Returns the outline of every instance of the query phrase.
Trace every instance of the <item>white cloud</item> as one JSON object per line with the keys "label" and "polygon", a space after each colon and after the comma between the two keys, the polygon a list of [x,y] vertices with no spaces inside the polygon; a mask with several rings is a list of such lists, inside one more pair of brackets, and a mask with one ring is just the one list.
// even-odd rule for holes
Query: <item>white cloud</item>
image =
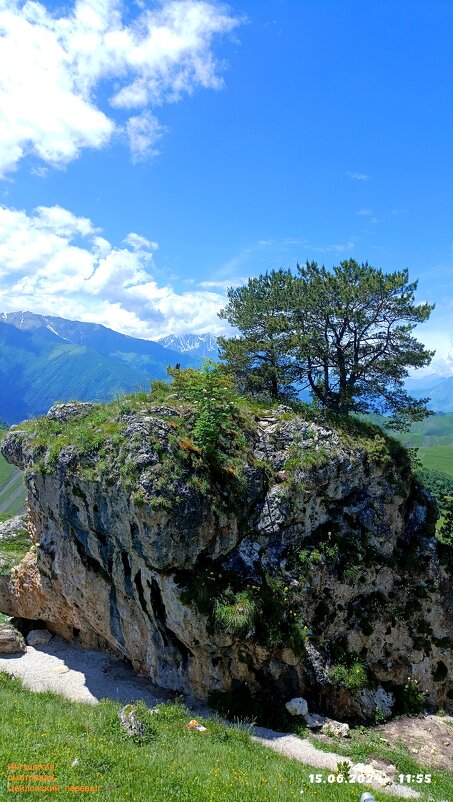
{"label": "white cloud", "polygon": [[370,209],[364,208],[365,209],[361,209],[355,213],[358,215],[361,216],[370,216],[372,213]]}
{"label": "white cloud", "polygon": [[124,240],[125,244],[131,247],[136,251],[149,249],[153,251],[158,249],[158,243],[154,241],[150,241],[143,236],[133,232],[130,232]]}
{"label": "white cloud", "polygon": [[[134,160],[156,154],[156,143],[164,130],[150,110],[167,102],[174,102],[199,87],[217,89],[223,85],[212,49],[215,36],[229,33],[239,22],[216,4],[202,0],[165,0],[154,10],[142,8],[131,22],[122,20],[122,4],[120,0],[78,0],[63,17],[32,0],[0,0],[0,177],[15,168],[24,155],[32,154],[51,165],[61,166],[77,157],[83,147],[104,147],[115,133],[124,130],[129,140]],[[101,103],[100,96],[105,88],[110,94],[109,103]]]}
{"label": "white cloud", "polygon": [[341,243],[314,247],[310,246],[309,249],[316,252],[320,252],[335,253],[342,254],[350,251],[354,248],[356,244],[355,240],[351,239],[345,243]]}
{"label": "white cloud", "polygon": [[156,145],[163,134],[164,129],[159,123],[156,117],[146,112],[139,115],[130,117],[126,125],[126,127],[132,158],[135,163],[153,157],[157,156],[159,152]]}
{"label": "white cloud", "polygon": [[96,232],[90,220],[84,217],[77,217],[69,211],[57,205],[51,207],[45,207],[41,206],[37,207],[36,212],[40,227],[67,237],[72,237],[78,235],[84,237]]}
{"label": "white cloud", "polygon": [[365,181],[369,180],[369,176],[363,173],[347,171],[346,176],[352,179],[361,181]]}
{"label": "white cloud", "polygon": [[171,285],[160,285],[156,279],[153,256],[158,244],[134,232],[129,233],[119,248],[100,235],[99,229],[88,218],[76,216],[62,207],[38,207],[32,214],[2,206],[0,210],[0,311],[25,310],[100,323],[130,335],[146,338],[156,338],[171,333],[203,332],[210,331],[217,333],[226,329],[216,314],[225,304],[224,283],[206,282],[206,286],[178,293]]}
{"label": "white cloud", "polygon": [[218,288],[225,291],[230,287],[234,287],[239,286],[247,282],[247,278],[241,277],[237,277],[239,278],[224,280],[202,281],[197,284],[202,288],[207,289]]}
{"label": "white cloud", "polygon": [[31,173],[41,178],[46,178],[48,174],[48,168],[44,166],[40,166],[32,168]]}

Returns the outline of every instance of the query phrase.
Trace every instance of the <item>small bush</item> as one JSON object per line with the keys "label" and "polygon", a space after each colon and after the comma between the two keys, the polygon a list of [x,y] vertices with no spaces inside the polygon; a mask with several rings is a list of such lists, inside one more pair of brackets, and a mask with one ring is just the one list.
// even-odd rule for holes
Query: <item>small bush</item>
{"label": "small bush", "polygon": [[402,696],[402,700],[405,713],[410,716],[419,714],[423,708],[424,694],[420,689],[418,679],[409,676],[404,686]]}
{"label": "small bush", "polygon": [[374,721],[376,725],[379,725],[385,723],[387,719],[384,713],[381,708],[377,706],[374,712]]}
{"label": "small bush", "polygon": [[239,635],[244,634],[248,631],[252,632],[254,628],[254,621],[257,610],[256,602],[248,591],[243,591],[235,594],[229,589],[221,599],[217,600],[214,607],[214,617],[217,624],[228,633],[232,635]]}
{"label": "small bush", "polygon": [[341,665],[332,666],[329,671],[329,677],[332,683],[336,685],[342,685],[352,692],[356,692],[366,687],[368,683],[367,673],[362,663],[356,661],[349,667]]}

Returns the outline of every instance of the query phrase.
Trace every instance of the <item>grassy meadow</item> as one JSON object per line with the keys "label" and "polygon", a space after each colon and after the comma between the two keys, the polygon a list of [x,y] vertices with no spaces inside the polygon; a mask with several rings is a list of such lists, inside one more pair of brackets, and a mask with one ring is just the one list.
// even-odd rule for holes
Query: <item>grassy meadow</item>
{"label": "grassy meadow", "polygon": [[[40,800],[51,802],[60,799],[88,798],[105,802],[255,802],[289,802],[303,799],[312,802],[357,802],[366,787],[353,783],[327,782],[335,773],[312,768],[277,754],[252,740],[248,731],[227,725],[217,720],[205,720],[206,732],[199,732],[186,728],[193,715],[180,704],[160,704],[152,711],[141,703],[136,704],[137,715],[144,725],[144,734],[140,738],[127,736],[120,727],[118,717],[119,706],[109,700],[94,706],[70,702],[52,693],[33,693],[23,688],[19,681],[0,673],[0,694],[2,702],[0,725],[0,798],[31,799],[32,792],[7,792],[8,764],[54,765],[54,769],[41,770],[41,775],[56,778],[41,782]],[[432,784],[420,787],[423,802],[453,799],[453,778],[441,772],[432,771]],[[397,765],[398,771],[416,773],[424,771],[404,749],[384,755]],[[376,738],[374,745],[362,736],[362,743],[351,744],[357,758],[378,756],[382,751]],[[100,787],[95,792],[81,792],[66,790],[66,786]],[[379,802],[388,802],[396,797],[374,791]],[[11,778],[25,772],[9,770],[11,785],[20,787],[21,782]],[[320,786],[310,782],[310,774],[320,774],[324,781]],[[49,789],[57,784],[61,785],[59,793]]]}
{"label": "grassy meadow", "polygon": [[409,447],[418,448],[418,457],[425,469],[441,471],[453,476],[453,414],[433,415],[421,422],[413,424],[409,432],[400,434],[399,438],[403,444]]}
{"label": "grassy meadow", "polygon": [[[8,464],[0,453],[0,520],[11,517],[25,511],[25,503],[26,491],[22,472],[14,466]],[[7,429],[0,429],[0,443],[6,433]]]}

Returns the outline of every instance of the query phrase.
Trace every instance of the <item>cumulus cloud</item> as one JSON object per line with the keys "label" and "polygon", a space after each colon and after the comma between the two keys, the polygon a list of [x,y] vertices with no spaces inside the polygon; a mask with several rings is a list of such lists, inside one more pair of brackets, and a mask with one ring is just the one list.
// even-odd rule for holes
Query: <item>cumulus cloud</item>
{"label": "cumulus cloud", "polygon": [[[223,85],[213,50],[214,39],[231,31],[239,22],[218,5],[204,0],[167,0],[153,8],[141,8],[134,19],[130,19],[131,8],[117,0],[79,0],[62,16],[34,0],[0,0],[0,177],[15,168],[24,156],[31,153],[50,165],[63,165],[76,157],[84,147],[101,148],[109,142],[114,132],[123,133],[128,138],[134,160],[155,155],[157,142],[164,130],[150,109],[178,100],[199,87],[217,89]],[[128,11],[127,21],[122,17],[124,8]]]}
{"label": "cumulus cloud", "polygon": [[26,310],[102,324],[133,336],[153,339],[171,333],[181,334],[190,331],[201,333],[206,331],[221,332],[225,327],[216,314],[225,303],[224,293],[214,290],[215,284],[179,293],[170,285],[162,285],[157,281],[154,257],[158,244],[134,232],[129,233],[119,247],[111,243],[88,218],[77,216],[60,206],[38,207],[31,213],[2,206],[0,210],[0,311]]}

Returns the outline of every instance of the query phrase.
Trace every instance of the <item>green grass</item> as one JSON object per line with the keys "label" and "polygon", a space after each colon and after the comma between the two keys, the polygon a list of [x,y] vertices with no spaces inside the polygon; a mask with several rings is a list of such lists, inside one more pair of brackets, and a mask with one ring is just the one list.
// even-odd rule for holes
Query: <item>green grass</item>
{"label": "green grass", "polygon": [[[70,702],[51,693],[34,693],[24,689],[17,680],[0,673],[0,691],[2,702],[0,725],[1,798],[5,798],[8,763],[23,764],[55,764],[54,774],[63,790],[57,794],[46,790],[38,795],[42,801],[53,802],[57,799],[72,799],[81,797],[64,789],[65,785],[98,785],[102,788],[89,798],[107,802],[258,802],[289,802],[302,799],[314,802],[357,802],[365,786],[332,785],[312,786],[308,774],[321,771],[283,757],[252,741],[246,731],[227,726],[216,720],[204,721],[208,731],[201,733],[185,728],[193,715],[181,705],[161,704],[153,715],[139,702],[139,718],[146,724],[143,740],[128,738],[121,730],[118,719],[119,706],[111,701],[103,701],[94,706]],[[30,793],[18,793],[13,796],[19,800],[30,799]],[[379,802],[390,802],[391,796],[379,793]]]}
{"label": "green grass", "polygon": [[453,476],[453,446],[441,445],[439,446],[420,447],[418,451],[418,457],[424,467],[430,470],[434,470],[441,471],[450,475]]}
{"label": "green grass", "polygon": [[[453,800],[453,773],[420,765],[402,742],[394,746],[382,738],[380,731],[372,728],[359,727],[350,731],[350,738],[326,742],[314,737],[308,738],[314,745],[324,751],[333,751],[348,758],[354,763],[368,763],[374,759],[381,759],[389,765],[394,764],[397,769],[397,778],[400,773],[413,775],[430,773],[432,777],[432,784],[422,786],[414,783],[411,787],[422,793],[422,799],[437,800]],[[381,794],[373,793],[380,802]],[[359,792],[356,800],[360,798]]]}
{"label": "green grass", "polygon": [[[22,472],[17,468],[7,463],[3,456],[0,453],[0,521],[2,516],[9,517],[19,514],[25,511],[26,490]],[[6,429],[0,429],[0,443],[6,433]]]}
{"label": "green grass", "polygon": [[[397,437],[404,446],[418,449],[418,457],[424,468],[443,472],[453,476],[453,414],[438,415],[430,416],[422,421],[412,424],[409,432],[397,433]],[[367,419],[379,424],[385,429],[385,419],[375,415],[367,416]]]}
{"label": "green grass", "polygon": [[18,564],[29,550],[32,544],[28,532],[24,530],[20,530],[12,536],[7,539],[0,539],[0,576],[8,574],[12,568]]}

